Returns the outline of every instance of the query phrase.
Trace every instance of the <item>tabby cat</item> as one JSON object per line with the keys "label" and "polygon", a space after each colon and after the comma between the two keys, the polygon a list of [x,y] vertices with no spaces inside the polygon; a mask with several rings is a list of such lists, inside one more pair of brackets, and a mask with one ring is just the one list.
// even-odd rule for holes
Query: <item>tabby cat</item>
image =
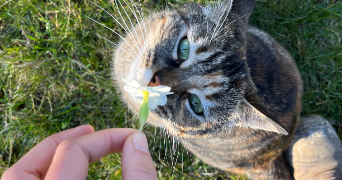
{"label": "tabby cat", "polygon": [[173,136],[177,136],[185,147],[205,162],[226,171],[237,173],[246,174],[253,179],[289,179],[293,178],[283,154],[295,132],[298,123],[301,106],[302,81],[298,70],[289,53],[271,37],[264,32],[248,25],[248,20],[254,5],[254,0],[231,0],[213,5],[190,4],[174,9],[151,14],[129,31],[126,37],[120,43],[115,52],[113,75],[122,94],[123,100],[134,113],[138,114],[141,101],[135,99],[122,88],[126,85],[121,78],[129,78],[137,81],[143,86],[165,85],[171,87],[172,95],[168,95],[167,104],[150,111],[148,123],[152,125],[164,128]]}

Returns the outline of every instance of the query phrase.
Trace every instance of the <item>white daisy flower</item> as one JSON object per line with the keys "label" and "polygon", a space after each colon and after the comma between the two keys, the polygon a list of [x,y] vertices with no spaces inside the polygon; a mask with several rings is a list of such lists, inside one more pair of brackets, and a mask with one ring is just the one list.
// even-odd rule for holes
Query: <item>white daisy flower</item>
{"label": "white daisy flower", "polygon": [[166,95],[173,94],[173,92],[170,92],[171,88],[171,87],[159,85],[159,86],[152,87],[148,86],[149,87],[143,87],[136,81],[131,79],[125,78],[123,78],[123,81],[126,82],[127,86],[124,86],[124,90],[131,94],[134,98],[143,99],[143,101],[140,107],[139,116],[139,120],[141,125],[139,130],[142,130],[143,126],[145,123],[147,119],[149,111],[149,109],[155,109],[159,105],[165,105],[167,101],[167,99]]}
{"label": "white daisy flower", "polygon": [[165,105],[167,101],[167,99],[166,95],[173,94],[173,92],[170,92],[171,88],[171,87],[161,85],[159,86],[152,87],[146,86],[148,87],[143,87],[136,81],[131,79],[125,78],[123,78],[123,81],[126,82],[127,86],[124,86],[124,90],[132,95],[133,97],[143,99],[143,91],[145,91],[149,92],[149,109],[157,109],[155,108],[159,105]]}

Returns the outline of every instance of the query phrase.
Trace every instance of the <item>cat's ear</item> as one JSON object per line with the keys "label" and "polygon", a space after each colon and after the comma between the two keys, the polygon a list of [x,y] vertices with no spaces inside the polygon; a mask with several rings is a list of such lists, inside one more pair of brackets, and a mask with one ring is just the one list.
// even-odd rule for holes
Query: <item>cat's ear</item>
{"label": "cat's ear", "polygon": [[248,20],[253,10],[255,2],[255,0],[228,0],[223,3],[228,5],[228,7],[231,6],[231,7],[228,13],[228,22],[231,23],[234,21],[243,21],[244,23],[248,23]]}
{"label": "cat's ear", "polygon": [[219,24],[225,22],[225,25],[236,22],[243,22],[247,23],[248,20],[251,14],[254,7],[255,0],[226,0],[216,5],[212,5],[208,4],[206,10],[208,10],[209,11],[204,11],[205,14],[210,17],[211,20]]}
{"label": "cat's ear", "polygon": [[268,131],[274,132],[286,135],[288,135],[288,132],[282,127],[270,118],[250,104],[246,99],[243,99],[245,100],[240,102],[239,113],[238,118],[236,118],[234,126],[246,127]]}
{"label": "cat's ear", "polygon": [[220,37],[224,37],[226,42],[230,42],[224,47],[224,51],[237,51],[241,53],[243,58],[245,55],[245,44],[246,36],[248,29],[248,20],[252,12],[254,5],[254,0],[227,0],[217,5],[211,5],[206,8],[211,10],[203,12],[217,25],[213,28],[211,40],[216,39]]}
{"label": "cat's ear", "polygon": [[[229,34],[229,35],[225,37],[229,37],[228,38],[232,37],[237,40],[241,42],[245,43],[246,36],[248,29],[248,21],[254,7],[254,0],[230,0],[226,2],[229,3],[229,1],[232,1],[232,5],[231,10],[227,13],[229,13],[225,22],[224,22]],[[228,40],[231,41],[231,39]]]}

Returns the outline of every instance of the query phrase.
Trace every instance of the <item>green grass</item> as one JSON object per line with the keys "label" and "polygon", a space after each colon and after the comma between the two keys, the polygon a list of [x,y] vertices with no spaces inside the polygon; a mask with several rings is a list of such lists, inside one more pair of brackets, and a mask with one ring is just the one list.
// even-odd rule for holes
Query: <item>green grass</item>
{"label": "green grass", "polygon": [[[113,56],[113,45],[109,42],[100,38],[95,34],[99,34],[113,42],[117,42],[118,38],[109,30],[88,19],[84,15],[93,18],[120,33],[125,34],[122,30],[109,15],[88,1],[82,0],[69,1],[65,0],[14,0],[10,2],[0,0],[0,175],[10,166],[23,156],[30,149],[46,137],[57,132],[84,124],[91,124],[97,130],[116,127],[130,127],[137,128],[137,122],[121,103],[110,77],[110,63]],[[258,2],[251,17],[251,24],[264,30],[270,34],[292,53],[302,74],[304,82],[303,107],[303,114],[320,114],[335,123],[336,127],[342,123],[342,47],[341,43],[342,33],[342,2],[337,0],[325,1],[298,0],[288,1],[270,0],[266,2]],[[170,145],[165,145],[163,136],[153,139],[155,129],[149,126],[146,131],[148,135],[152,154],[160,179],[243,179],[243,177],[228,174],[205,164],[182,148],[177,159],[177,165],[171,167]],[[121,178],[120,155],[115,154],[105,157],[100,161],[90,165],[88,179],[117,179]],[[155,11],[184,4],[186,0],[145,0],[140,1],[144,14]],[[110,0],[106,0],[96,2],[119,20],[120,16]],[[182,162],[181,155],[184,150]]]}

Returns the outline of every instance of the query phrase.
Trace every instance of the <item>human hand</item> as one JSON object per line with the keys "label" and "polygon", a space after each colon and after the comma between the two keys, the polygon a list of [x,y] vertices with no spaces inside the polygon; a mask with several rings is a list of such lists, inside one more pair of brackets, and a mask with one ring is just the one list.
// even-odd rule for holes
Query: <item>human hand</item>
{"label": "human hand", "polygon": [[44,140],[32,149],[21,159],[4,173],[1,180],[23,179],[28,180],[48,179],[51,180],[59,179],[63,180],[68,179],[86,179],[88,168],[88,164],[96,161],[109,154],[122,152],[122,175],[124,179],[158,179],[148,148],[147,141],[145,135],[140,131],[125,128],[119,129],[108,129],[95,132],[90,125],[84,125],[52,135]]}

